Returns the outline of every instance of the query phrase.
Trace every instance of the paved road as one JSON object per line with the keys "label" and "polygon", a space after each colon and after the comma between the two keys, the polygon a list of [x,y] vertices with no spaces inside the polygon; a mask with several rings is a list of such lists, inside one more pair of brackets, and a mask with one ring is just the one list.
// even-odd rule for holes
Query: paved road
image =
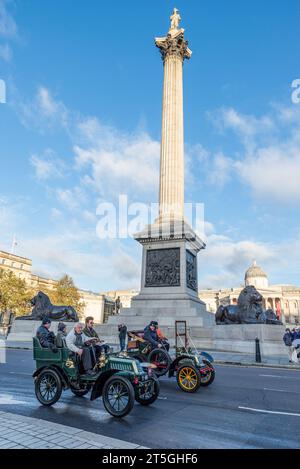
{"label": "paved road", "polygon": [[116,420],[105,412],[101,400],[90,402],[87,397],[79,398],[66,391],[59,402],[51,408],[41,407],[35,397],[31,375],[34,368],[31,351],[8,350],[6,364],[0,364],[0,410],[21,414],[67,425],[154,448],[300,448],[300,372],[278,369],[249,367],[217,366],[216,381],[209,388],[202,388],[195,394],[186,394],[179,390],[174,379],[161,378],[161,392],[159,400],[152,406],[145,408],[137,404],[131,414],[121,421]]}

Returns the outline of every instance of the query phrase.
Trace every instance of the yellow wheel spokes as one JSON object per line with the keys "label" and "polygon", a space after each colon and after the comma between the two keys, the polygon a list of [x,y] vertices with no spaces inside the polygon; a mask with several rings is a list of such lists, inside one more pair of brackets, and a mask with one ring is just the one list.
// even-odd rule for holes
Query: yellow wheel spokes
{"label": "yellow wheel spokes", "polygon": [[179,375],[179,381],[182,387],[188,390],[194,389],[198,381],[198,377],[194,369],[190,367],[185,367],[180,370]]}

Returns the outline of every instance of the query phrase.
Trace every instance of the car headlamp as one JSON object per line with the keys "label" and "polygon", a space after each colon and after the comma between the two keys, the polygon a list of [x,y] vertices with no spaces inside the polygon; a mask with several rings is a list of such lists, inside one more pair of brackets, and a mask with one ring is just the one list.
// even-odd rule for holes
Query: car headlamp
{"label": "car headlamp", "polygon": [[194,358],[195,363],[198,365],[200,364],[200,363],[199,359],[197,355],[195,355]]}

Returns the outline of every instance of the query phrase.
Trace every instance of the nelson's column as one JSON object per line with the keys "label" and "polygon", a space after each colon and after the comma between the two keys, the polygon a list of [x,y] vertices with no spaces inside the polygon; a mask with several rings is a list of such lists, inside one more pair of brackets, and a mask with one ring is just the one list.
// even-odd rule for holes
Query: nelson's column
{"label": "nelson's column", "polygon": [[[128,326],[137,328],[144,327],[151,320],[158,320],[162,327],[173,328],[175,319],[186,319],[189,326],[200,327],[211,325],[214,317],[206,311],[206,305],[198,298],[197,267],[197,254],[200,250],[205,248],[205,244],[196,234],[185,219],[184,210],[184,146],[183,111],[183,64],[185,59],[190,59],[192,53],[184,36],[184,29],[179,28],[180,17],[176,7],[170,19],[171,23],[170,28],[166,37],[157,37],[154,42],[160,50],[163,61],[164,69],[161,146],[160,161],[159,200],[159,215],[153,224],[146,227],[144,231],[136,234],[135,239],[143,245],[141,284],[140,294],[132,298],[131,308],[123,309],[120,314]],[[110,317],[108,324],[114,324],[122,318]]]}

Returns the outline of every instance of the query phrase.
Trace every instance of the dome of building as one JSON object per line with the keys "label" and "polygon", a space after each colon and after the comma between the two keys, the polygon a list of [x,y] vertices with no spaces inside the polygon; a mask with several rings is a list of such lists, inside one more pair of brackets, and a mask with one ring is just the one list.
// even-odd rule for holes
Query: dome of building
{"label": "dome of building", "polygon": [[255,260],[253,263],[248,269],[245,274],[245,286],[248,286],[252,285],[256,287],[257,288],[268,288],[268,279],[267,274],[263,271],[261,267],[256,264]]}

